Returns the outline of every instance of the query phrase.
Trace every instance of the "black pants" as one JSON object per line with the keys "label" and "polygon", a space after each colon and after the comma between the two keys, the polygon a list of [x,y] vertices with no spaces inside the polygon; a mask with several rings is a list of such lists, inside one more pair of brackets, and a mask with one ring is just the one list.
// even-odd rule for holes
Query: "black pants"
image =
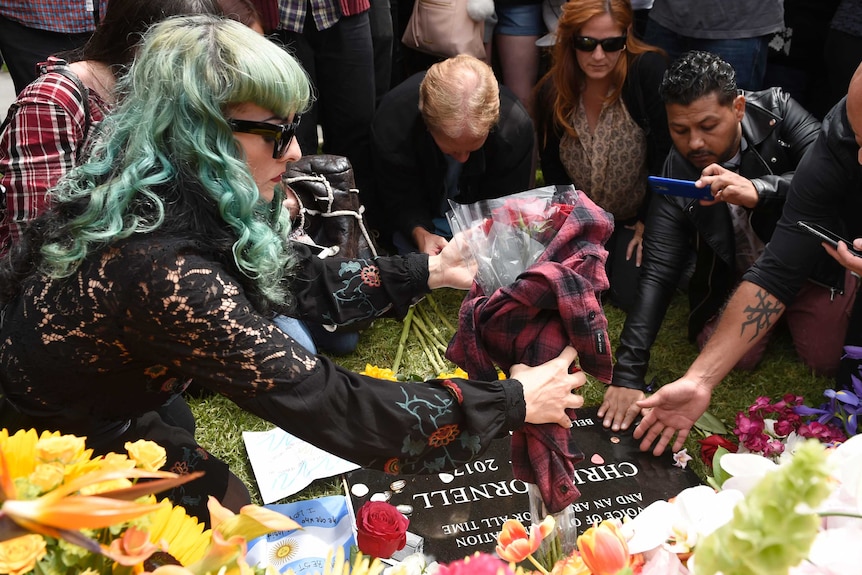
{"label": "black pants", "polygon": [[[0,15],[0,51],[7,66],[14,84],[15,92],[19,92],[38,77],[36,68],[37,64],[46,60],[48,56],[58,54],[81,47],[90,37],[91,33],[71,34],[66,34],[26,27]],[[5,116],[6,110],[1,112]]]}
{"label": "black pants", "polygon": [[370,128],[375,108],[375,70],[369,13],[343,17],[332,27],[321,31],[316,29],[312,15],[308,12],[302,33],[279,31],[279,39],[296,57],[309,75],[315,91],[316,99],[310,111],[303,116],[296,136],[304,154],[316,154],[318,147],[318,123],[323,131],[323,153],[346,156],[354,169],[355,182],[360,191],[369,187],[372,176],[370,145]]}

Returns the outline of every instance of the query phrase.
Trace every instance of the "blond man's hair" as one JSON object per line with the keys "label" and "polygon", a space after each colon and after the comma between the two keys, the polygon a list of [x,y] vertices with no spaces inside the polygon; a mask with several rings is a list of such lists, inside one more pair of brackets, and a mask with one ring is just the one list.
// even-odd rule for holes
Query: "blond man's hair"
{"label": "blond man's hair", "polygon": [[500,108],[499,86],[491,67],[475,57],[464,55],[459,55],[432,65],[429,69],[420,85],[419,96],[419,108],[426,126],[430,131],[440,133],[454,139],[466,135],[477,138],[485,137],[499,120]]}

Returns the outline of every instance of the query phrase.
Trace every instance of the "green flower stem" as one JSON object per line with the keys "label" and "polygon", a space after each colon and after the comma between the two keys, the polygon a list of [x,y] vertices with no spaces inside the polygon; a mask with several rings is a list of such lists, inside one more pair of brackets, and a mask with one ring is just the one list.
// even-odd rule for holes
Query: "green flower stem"
{"label": "green flower stem", "polygon": [[531,554],[527,556],[527,558],[542,574],[547,575],[549,573]]}
{"label": "green flower stem", "polygon": [[415,320],[418,319],[414,316],[412,326],[414,334],[419,342],[422,349],[429,361],[432,367],[437,371],[442,371],[443,367],[438,362],[425,340],[423,333],[417,325]]}
{"label": "green flower stem", "polygon": [[414,323],[423,333],[429,345],[432,346],[436,349],[440,349],[445,352],[446,348],[440,341],[431,331],[427,324],[422,319],[422,310],[417,307],[417,314],[415,314],[413,319]]}
{"label": "green flower stem", "polygon": [[435,339],[444,352],[445,352],[448,346],[448,338],[435,324],[434,318],[431,317],[431,313],[425,309],[425,306],[418,306],[418,311],[425,325],[430,329]]}
{"label": "green flower stem", "polygon": [[403,325],[394,362],[393,361],[392,371],[397,374],[403,354],[406,342],[410,329],[414,313],[414,307],[410,307],[403,321]]}
{"label": "green flower stem", "polygon": [[425,296],[425,298],[430,305],[445,327],[451,332],[455,332],[456,330],[448,320],[446,316],[440,309],[438,305],[435,300],[430,293]]}
{"label": "green flower stem", "polygon": [[853,518],[862,519],[862,514],[854,513],[850,512],[834,511],[829,511],[827,512],[820,512],[816,513],[821,517],[848,517]]}
{"label": "green flower stem", "polygon": [[553,563],[551,569],[553,566],[558,561],[563,558],[563,552],[560,534],[556,534],[554,538],[554,542],[555,554],[552,559]]}
{"label": "green flower stem", "polygon": [[435,326],[427,311],[423,305],[417,305],[417,315],[426,331],[426,336],[432,339],[435,346],[439,346],[443,342],[440,332]]}

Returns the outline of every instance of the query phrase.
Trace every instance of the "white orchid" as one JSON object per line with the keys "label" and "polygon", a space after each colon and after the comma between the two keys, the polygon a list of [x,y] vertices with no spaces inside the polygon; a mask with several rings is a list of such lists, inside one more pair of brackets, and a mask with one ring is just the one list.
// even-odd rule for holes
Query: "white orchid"
{"label": "white orchid", "polygon": [[703,485],[683,490],[673,501],[656,501],[647,507],[631,521],[624,523],[623,529],[631,553],[645,552],[660,547],[677,554],[687,554],[695,548],[697,541],[728,521],[732,515],[735,504],[744,497],[741,492],[729,489],[718,492],[707,486]]}

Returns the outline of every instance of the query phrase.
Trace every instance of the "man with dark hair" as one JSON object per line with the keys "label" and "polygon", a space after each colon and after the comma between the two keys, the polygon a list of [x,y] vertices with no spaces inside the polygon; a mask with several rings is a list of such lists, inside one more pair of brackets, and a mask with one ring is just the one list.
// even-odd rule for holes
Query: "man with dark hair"
{"label": "man with dark hair", "polygon": [[[819,240],[803,231],[796,222],[803,221],[819,224],[847,238],[855,238],[854,247],[862,248],[862,159],[862,66],[860,64],[850,84],[847,96],[836,104],[824,120],[822,131],[797,168],[782,215],[772,239],[759,259],[745,274],[742,282],[727,305],[714,335],[682,378],[662,387],[655,395],[638,403],[646,415],[633,433],[637,439],[643,438],[640,446],[643,451],[654,445],[653,453],[661,454],[674,437],[673,450],[680,449],[694,423],[708,407],[712,392],[738,359],[754,346],[798,298],[806,279],[822,264],[824,248]],[[849,253],[847,247],[839,244],[838,249],[826,248],[827,253],[848,268],[862,273],[862,260]],[[845,342],[857,345],[862,334],[862,306],[856,305],[852,310]],[[852,299],[858,287],[857,278],[846,272],[845,297]],[[821,316],[825,329],[840,329]]]}
{"label": "man with dark hair", "polygon": [[[760,255],[772,235],[781,213],[796,167],[819,133],[820,123],[779,87],[757,92],[738,91],[733,67],[714,54],[694,51],[686,53],[666,70],[659,92],[666,105],[670,133],[674,144],[662,168],[665,177],[696,181],[698,187],[709,187],[714,199],[709,201],[658,195],[652,200],[645,224],[644,255],[636,303],[628,315],[620,339],[612,381],[599,412],[605,425],[616,430],[628,428],[641,410],[636,401],[643,399],[651,347],[693,250],[697,257],[689,286],[689,338],[702,347],[713,330],[718,312],[746,271]],[[798,353],[807,364],[820,373],[835,373],[844,336],[839,319],[827,321],[810,311],[830,300],[831,291],[808,283],[798,301],[798,309],[787,317]],[[767,339],[734,362],[739,369],[753,369],[762,357]],[[829,307],[839,316],[846,298],[837,298]]]}

